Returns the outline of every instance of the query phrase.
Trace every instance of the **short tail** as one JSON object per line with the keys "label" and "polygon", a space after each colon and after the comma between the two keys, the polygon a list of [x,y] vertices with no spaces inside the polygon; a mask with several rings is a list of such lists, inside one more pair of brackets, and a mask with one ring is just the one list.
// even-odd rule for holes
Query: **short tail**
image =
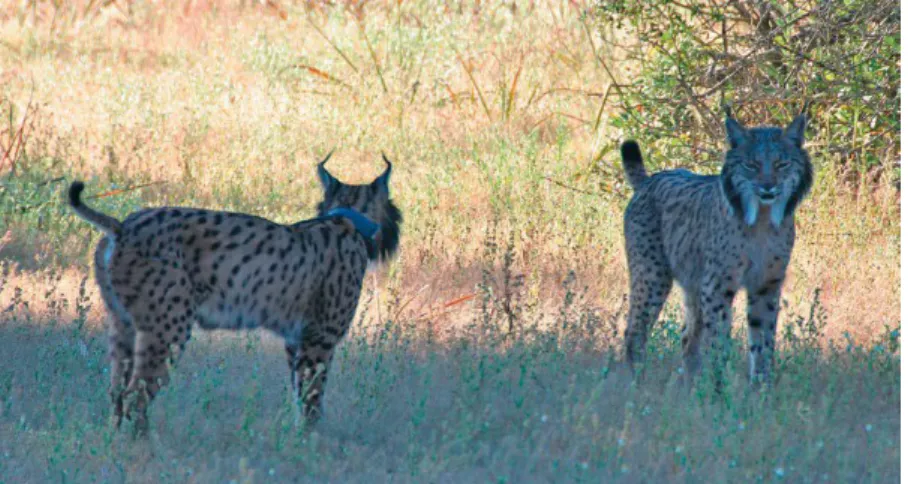
{"label": "short tail", "polygon": [[110,236],[116,237],[120,232],[122,225],[120,221],[110,216],[97,211],[83,204],[81,198],[81,194],[84,189],[84,183],[80,181],[75,181],[70,186],[68,193],[68,200],[69,204],[76,212],[80,217],[92,224]]}
{"label": "short tail", "polygon": [[646,171],[643,164],[643,158],[639,146],[636,141],[630,140],[623,142],[620,148],[625,174],[628,181],[635,190],[639,188],[648,178]]}

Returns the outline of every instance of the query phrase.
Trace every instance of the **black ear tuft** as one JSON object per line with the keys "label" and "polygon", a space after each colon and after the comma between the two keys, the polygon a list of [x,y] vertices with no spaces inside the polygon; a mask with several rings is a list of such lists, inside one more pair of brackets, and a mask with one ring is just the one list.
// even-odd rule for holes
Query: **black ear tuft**
{"label": "black ear tuft", "polygon": [[731,148],[736,148],[744,144],[747,138],[747,129],[740,124],[730,115],[731,113],[729,109],[725,123],[727,139]]}
{"label": "black ear tuft", "polygon": [[803,146],[804,138],[807,122],[807,113],[801,113],[793,119],[784,132],[785,137],[792,141],[795,145],[799,147]]}
{"label": "black ear tuft", "polygon": [[327,193],[333,190],[333,189],[338,183],[337,179],[326,170],[325,165],[332,155],[334,150],[332,149],[324,159],[318,165],[317,171],[319,179],[323,186],[324,191]]}
{"label": "black ear tuft", "polygon": [[734,117],[732,111],[731,105],[728,103],[723,103],[722,107],[723,111],[726,115],[727,118],[732,118]]}
{"label": "black ear tuft", "polygon": [[375,179],[372,183],[378,185],[383,189],[387,190],[389,186],[390,178],[392,171],[392,164],[383,151],[382,154],[382,158],[386,165],[385,171]]}

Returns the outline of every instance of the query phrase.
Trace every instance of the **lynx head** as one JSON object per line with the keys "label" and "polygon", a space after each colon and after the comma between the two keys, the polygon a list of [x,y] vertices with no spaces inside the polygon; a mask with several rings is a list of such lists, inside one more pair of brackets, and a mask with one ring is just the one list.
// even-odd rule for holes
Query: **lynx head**
{"label": "lynx head", "polygon": [[803,148],[804,136],[807,120],[805,113],[801,113],[784,129],[777,127],[763,127],[747,128],[738,123],[728,110],[725,125],[729,146],[721,172],[721,186],[726,199],[735,215],[742,218],[747,225],[753,226],[762,212],[768,214],[772,225],[778,228],[784,219],[792,215],[811,187],[813,175],[809,156]]}
{"label": "lynx head", "polygon": [[392,164],[383,153],[382,157],[386,165],[385,171],[370,183],[362,185],[349,185],[340,181],[327,171],[325,164],[331,156],[330,152],[327,157],[318,165],[318,176],[323,188],[324,199],[317,207],[319,215],[323,215],[330,210],[336,208],[348,208],[358,211],[380,225],[380,233],[378,255],[380,259],[385,260],[394,254],[398,248],[402,215],[391,199],[389,185],[392,168]]}

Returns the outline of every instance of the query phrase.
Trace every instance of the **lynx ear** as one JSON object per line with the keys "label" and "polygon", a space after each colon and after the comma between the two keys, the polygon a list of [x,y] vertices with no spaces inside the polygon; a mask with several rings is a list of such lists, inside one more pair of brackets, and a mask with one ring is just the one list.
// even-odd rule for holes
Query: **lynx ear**
{"label": "lynx ear", "polygon": [[333,190],[334,187],[338,184],[338,180],[326,170],[325,165],[332,155],[333,153],[333,149],[324,159],[323,161],[318,164],[318,175],[319,179],[322,184],[324,191],[327,193]]}
{"label": "lynx ear", "polygon": [[803,146],[804,136],[807,123],[807,114],[803,112],[795,117],[785,130],[784,134],[786,138],[792,141],[795,145],[799,147]]}
{"label": "lynx ear", "polygon": [[383,190],[388,191],[390,178],[392,171],[392,164],[383,151],[382,153],[382,158],[386,165],[385,171],[375,179],[372,183],[376,185]]}
{"label": "lynx ear", "polygon": [[747,138],[747,129],[737,122],[732,115],[730,107],[726,106],[726,119],[725,123],[727,139],[731,148],[736,148],[744,143]]}

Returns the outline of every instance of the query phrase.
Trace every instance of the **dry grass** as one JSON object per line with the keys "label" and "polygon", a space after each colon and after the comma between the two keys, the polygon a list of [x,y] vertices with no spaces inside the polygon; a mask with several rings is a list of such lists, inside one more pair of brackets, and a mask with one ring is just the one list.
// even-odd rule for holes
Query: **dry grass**
{"label": "dry grass", "polygon": [[[819,158],[817,188],[798,213],[798,241],[784,295],[783,325],[797,323],[811,313],[817,288],[824,321],[813,335],[827,350],[818,382],[796,380],[761,406],[745,392],[723,407],[694,395],[671,407],[662,394],[670,369],[634,394],[622,375],[599,384],[596,376],[613,356],[610,337],[567,352],[564,361],[537,348],[533,330],[552,332],[563,320],[565,296],[573,293],[572,321],[615,331],[622,326],[626,277],[620,219],[629,191],[622,185],[615,146],[623,134],[609,124],[611,104],[601,99],[609,87],[583,26],[583,7],[554,2],[484,5],[425,2],[368,2],[306,8],[268,3],[190,1],[100,5],[90,2],[0,7],[0,107],[16,106],[12,127],[16,128],[31,98],[28,143],[16,161],[0,166],[4,186],[0,198],[0,257],[5,261],[0,303],[11,336],[3,340],[22,364],[0,371],[1,433],[13,432],[50,467],[7,446],[0,467],[26,479],[77,468],[68,459],[93,462],[76,480],[142,480],[168,472],[166,480],[180,480],[191,467],[198,480],[263,479],[271,467],[285,477],[304,462],[310,477],[338,480],[385,479],[387,468],[441,482],[546,476],[579,479],[623,475],[634,482],[662,476],[683,480],[711,474],[770,479],[778,466],[814,481],[825,464],[838,465],[831,477],[885,479],[898,459],[896,394],[898,378],[863,369],[864,357],[844,353],[849,342],[867,347],[888,342],[889,330],[899,327],[899,193],[885,186],[842,189],[835,169]],[[309,217],[319,196],[314,161],[337,146],[331,169],[347,182],[368,180],[379,171],[381,149],[396,160],[391,192],[405,213],[401,257],[368,283],[355,332],[329,390],[330,411],[322,441],[296,439],[279,412],[283,362],[259,337],[236,359],[238,339],[203,336],[179,381],[158,407],[159,436],[149,457],[125,447],[103,427],[99,297],[90,279],[79,304],[80,283],[88,273],[88,248],[98,235],[58,203],[63,178],[88,178],[93,194],[155,181],[163,184],[97,199],[96,204],[121,216],[143,205],[177,204],[246,211],[284,222]],[[421,342],[410,347],[370,344],[390,326]],[[470,380],[477,361],[498,362],[492,380]],[[773,423],[738,432],[738,410]],[[521,334],[501,351],[495,344],[510,320]],[[75,405],[73,421],[52,423],[64,403]],[[66,335],[77,321],[89,356]],[[678,318],[675,299],[664,316],[667,335]],[[836,393],[854,397],[857,407],[838,411]],[[863,431],[863,414],[879,416],[876,434]],[[529,366],[537,387],[515,389]],[[689,419],[665,431],[647,418],[672,421]],[[55,396],[48,409],[25,411],[26,405],[42,406],[44,393]],[[787,429],[804,425],[791,452]],[[527,407],[516,411],[509,399],[527,397]],[[246,418],[257,419],[242,431],[233,424]],[[59,363],[70,380],[59,385]],[[856,376],[864,381],[856,387],[842,383]],[[497,329],[476,329],[483,318]],[[37,366],[38,384],[26,365]],[[577,471],[584,461],[595,473]]]}

